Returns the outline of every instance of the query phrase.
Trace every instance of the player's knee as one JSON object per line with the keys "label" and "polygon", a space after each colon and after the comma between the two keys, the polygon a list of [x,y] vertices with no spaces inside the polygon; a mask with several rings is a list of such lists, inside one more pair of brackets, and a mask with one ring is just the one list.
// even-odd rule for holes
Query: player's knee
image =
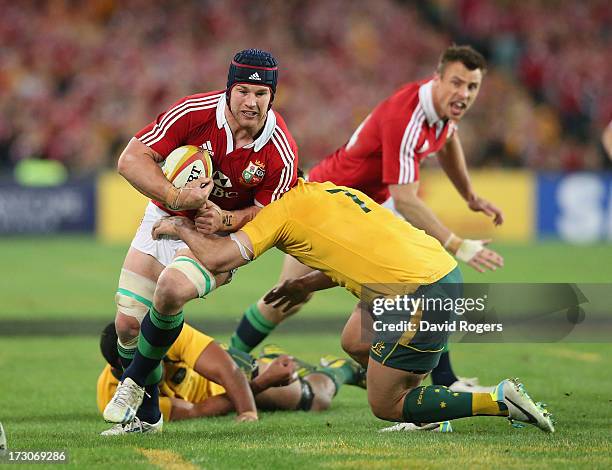
{"label": "player's knee", "polygon": [[140,329],[140,323],[137,318],[125,315],[119,312],[118,313],[115,319],[115,328],[120,342],[124,344],[128,343],[132,340],[138,336]]}
{"label": "player's knee", "polygon": [[153,301],[156,309],[163,314],[169,312],[174,313],[182,308],[186,302],[198,296],[195,287],[191,283],[187,281],[184,275],[177,270],[173,269],[165,269],[159,279],[154,293],[154,297]]}
{"label": "player's knee", "polygon": [[117,312],[115,322],[116,330],[120,341],[125,344],[138,336],[141,322],[147,313],[155,290],[156,282],[141,275],[123,268],[119,280],[119,287],[115,296],[115,301],[117,308]]}
{"label": "player's knee", "polygon": [[341,338],[341,346],[344,351],[352,357],[358,356],[368,352],[369,350],[369,345],[361,341],[359,337],[355,338],[354,336],[348,335],[343,334]]}
{"label": "player's knee", "polygon": [[311,408],[311,411],[317,412],[318,411],[324,411],[330,408],[332,401],[333,397],[333,393],[331,394],[323,392],[318,392],[320,393],[315,393],[313,401]]}
{"label": "player's knee", "polygon": [[398,415],[395,404],[388,401],[374,400],[369,400],[369,404],[372,412],[376,417],[383,420],[392,421],[396,421],[401,419],[401,414],[399,417]]}

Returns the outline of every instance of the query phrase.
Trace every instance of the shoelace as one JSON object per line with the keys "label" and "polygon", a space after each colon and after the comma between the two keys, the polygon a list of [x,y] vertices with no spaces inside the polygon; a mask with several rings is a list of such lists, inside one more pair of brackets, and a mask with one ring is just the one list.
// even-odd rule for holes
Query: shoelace
{"label": "shoelace", "polygon": [[114,402],[120,405],[125,406],[131,406],[128,401],[132,394],[132,390],[139,392],[138,388],[140,388],[135,384],[126,384],[122,383],[122,384],[117,390],[116,394],[114,398]]}

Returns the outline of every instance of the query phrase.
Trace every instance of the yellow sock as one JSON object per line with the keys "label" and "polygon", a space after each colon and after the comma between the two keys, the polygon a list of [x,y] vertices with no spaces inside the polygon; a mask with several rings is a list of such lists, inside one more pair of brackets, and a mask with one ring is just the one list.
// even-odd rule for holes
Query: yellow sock
{"label": "yellow sock", "polygon": [[473,415],[502,416],[508,416],[509,414],[506,406],[502,404],[501,407],[499,402],[495,401],[490,393],[472,393],[472,411]]}

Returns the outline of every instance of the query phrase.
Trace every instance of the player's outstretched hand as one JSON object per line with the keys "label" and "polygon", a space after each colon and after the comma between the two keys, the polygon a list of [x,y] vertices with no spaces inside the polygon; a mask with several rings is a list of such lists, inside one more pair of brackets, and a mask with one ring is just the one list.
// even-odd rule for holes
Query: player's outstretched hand
{"label": "player's outstretched hand", "polygon": [[493,221],[494,225],[501,225],[504,220],[503,212],[498,208],[494,205],[486,200],[477,196],[473,196],[468,202],[468,205],[471,210],[477,212],[482,212],[488,216],[493,217]]}
{"label": "player's outstretched hand", "polygon": [[245,422],[249,422],[258,421],[258,416],[256,412],[248,411],[237,415],[235,419],[235,421],[240,423]]}
{"label": "player's outstretched hand", "polygon": [[213,188],[214,184],[212,178],[199,178],[188,183],[180,189],[172,188],[172,190],[169,194],[166,202],[169,208],[173,210],[178,210],[197,209],[203,206],[206,202]]}
{"label": "player's outstretched hand", "polygon": [[[493,271],[504,266],[504,260],[502,256],[493,250],[484,247],[474,255],[467,263],[469,265],[480,272],[484,272],[488,269]],[[479,240],[484,245],[490,243],[491,239],[487,240]]]}
{"label": "player's outstretched hand", "polygon": [[263,373],[261,373],[262,381],[265,377],[266,384],[271,387],[285,386],[288,385],[297,379],[297,368],[295,362],[292,357],[284,354],[282,354],[273,360]]}
{"label": "player's outstretched hand", "polygon": [[188,226],[193,224],[190,220],[184,217],[174,216],[172,217],[168,217],[162,218],[155,223],[152,229],[152,237],[154,240],[167,239],[179,239],[177,228],[182,225]]}
{"label": "player's outstretched hand", "polygon": [[264,303],[271,304],[274,308],[278,308],[285,304],[286,304],[282,310],[283,312],[287,312],[293,307],[301,304],[307,301],[310,293],[299,279],[289,279],[274,288],[265,295],[263,299]]}
{"label": "player's outstretched hand", "polygon": [[223,229],[223,219],[222,210],[215,204],[210,201],[208,201],[200,208],[199,208],[194,221],[195,225],[197,231],[206,235],[211,235]]}

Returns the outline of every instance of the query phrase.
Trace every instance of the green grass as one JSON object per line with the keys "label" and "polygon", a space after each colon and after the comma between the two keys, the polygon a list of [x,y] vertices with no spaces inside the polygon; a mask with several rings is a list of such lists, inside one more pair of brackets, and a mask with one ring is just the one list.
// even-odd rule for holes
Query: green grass
{"label": "green grass", "polygon": [[[99,244],[90,238],[75,237],[42,239],[3,239],[0,243],[0,256],[4,266],[11,266],[10,275],[4,275],[0,289],[0,318],[112,318],[115,310],[114,299],[119,271],[128,246]],[[610,282],[612,278],[612,264],[603,261],[610,258],[610,245],[572,246],[556,243],[547,243],[533,246],[515,245],[498,245],[494,246],[506,257],[506,267],[495,272],[480,274],[465,265],[462,269],[466,282]],[[255,301],[277,281],[283,255],[276,250],[272,250],[256,262],[240,269],[234,281],[203,301],[195,302],[187,306],[186,313],[196,315],[200,318],[224,316],[230,318],[238,317],[250,303]],[[344,316],[353,309],[354,298],[342,289],[334,289],[317,294],[300,315],[304,317],[317,317]]]}
{"label": "green grass", "polygon": [[[453,350],[455,363],[466,375],[478,375],[485,383],[493,383],[507,375],[517,375],[525,381],[532,396],[547,402],[558,421],[556,435],[547,435],[534,428],[514,429],[502,418],[475,418],[456,421],[454,434],[442,435],[427,433],[379,434],[375,431],[387,424],[372,417],[367,406],[365,392],[353,387],[343,386],[329,411],[322,413],[289,412],[264,414],[258,424],[235,424],[230,417],[167,424],[163,435],[102,439],[96,434],[106,428],[95,408],[95,381],[102,364],[94,337],[3,339],[0,346],[0,381],[2,388],[0,418],[7,433],[9,447],[16,449],[68,449],[72,463],[83,467],[125,465],[145,468],[148,460],[139,449],[162,449],[170,452],[174,460],[179,458],[202,468],[418,468],[565,468],[569,467],[610,468],[612,464],[611,424],[610,417],[612,380],[606,370],[607,358],[612,351],[610,345],[457,345]],[[275,339],[296,356],[315,362],[322,352],[339,353],[337,335],[289,335]]]}
{"label": "green grass", "polygon": [[[497,418],[461,419],[454,424],[455,432],[446,436],[431,433],[379,434],[375,431],[386,425],[371,415],[364,391],[347,386],[342,389],[328,412],[317,414],[300,412],[264,414],[259,423],[235,424],[231,417],[167,424],[163,435],[102,440],[97,434],[107,427],[97,413],[95,402],[95,382],[102,365],[95,336],[20,338],[0,336],[0,419],[7,433],[9,449],[68,449],[72,464],[87,468],[119,466],[150,468],[148,457],[161,468],[185,468],[188,463],[200,468],[467,468],[612,468],[612,380],[607,362],[612,350],[611,344],[453,344],[453,364],[460,375],[480,377],[482,383],[493,383],[507,376],[520,376],[536,399],[546,401],[558,420],[556,435],[546,435],[534,428],[512,429],[505,420]],[[75,318],[112,319],[117,276],[127,246],[106,246],[85,237],[40,239],[3,239],[0,243],[0,256],[6,268],[0,288],[0,326],[10,319],[56,319]],[[612,277],[612,265],[604,260],[609,259],[609,245],[574,247],[553,243],[528,246],[496,245],[506,258],[505,269],[480,276],[468,268],[463,269],[467,282],[609,282]],[[187,318],[239,318],[243,310],[276,281],[281,260],[279,253],[271,253],[241,270],[232,284],[187,308]],[[323,353],[340,353],[339,330],[315,334],[276,334],[271,339],[297,356],[315,362]],[[338,289],[318,294],[301,315],[302,319],[344,318],[353,307],[355,299]],[[151,454],[152,449],[166,453]]]}

